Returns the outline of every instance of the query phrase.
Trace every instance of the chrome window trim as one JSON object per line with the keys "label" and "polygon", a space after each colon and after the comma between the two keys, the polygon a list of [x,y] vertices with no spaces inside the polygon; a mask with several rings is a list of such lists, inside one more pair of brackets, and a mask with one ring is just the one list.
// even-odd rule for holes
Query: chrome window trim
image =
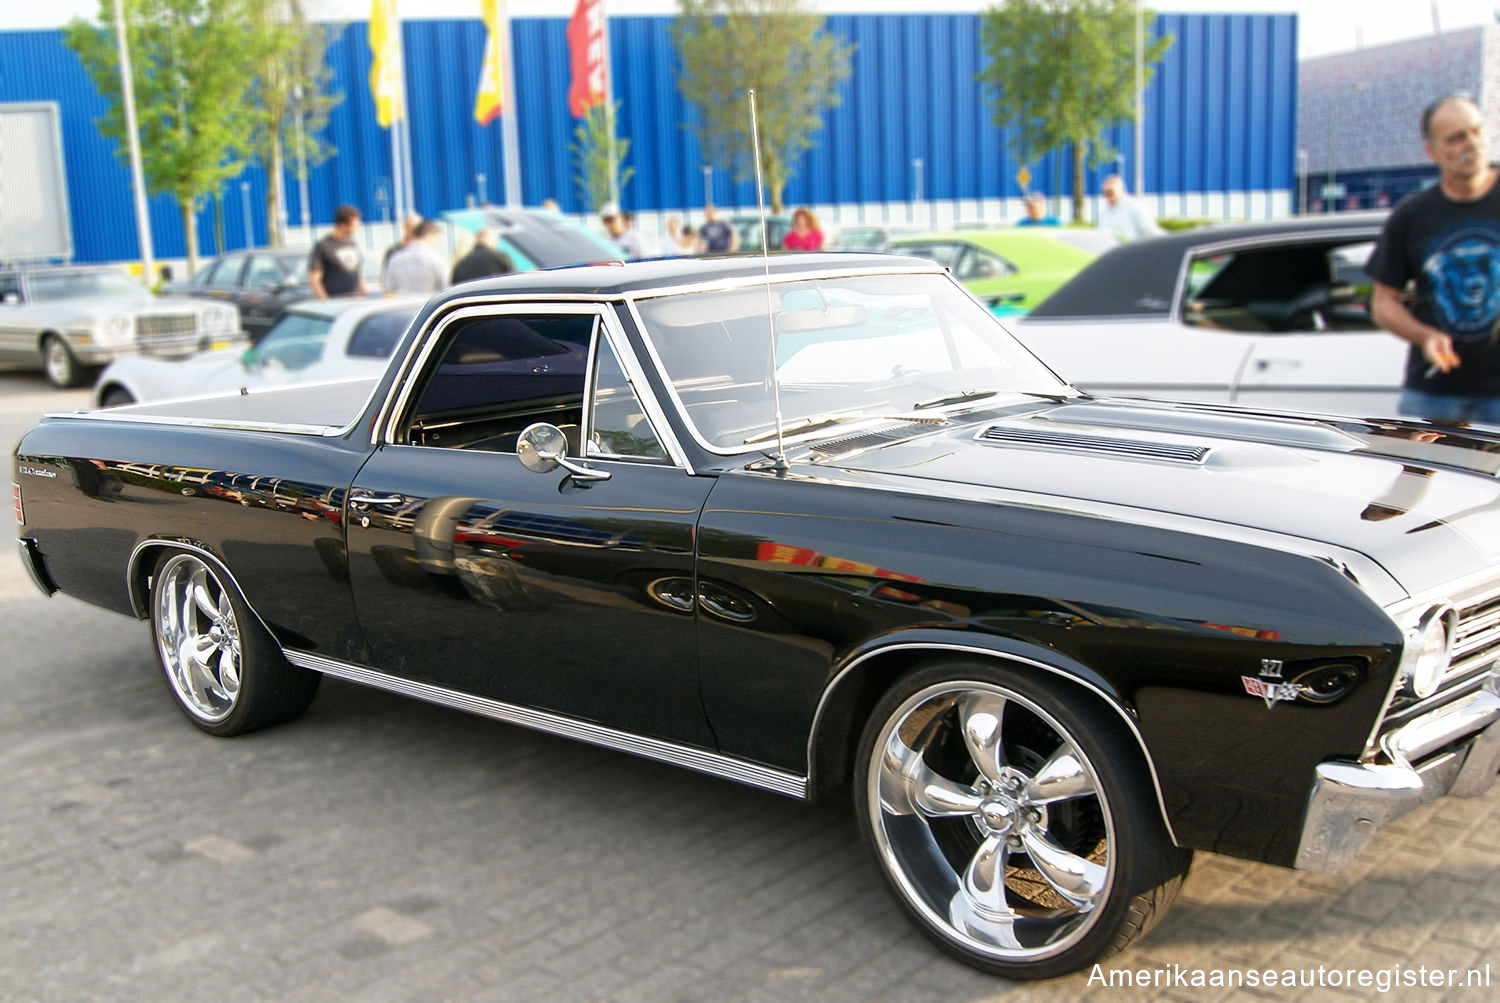
{"label": "chrome window trim", "polygon": [[[639,300],[662,298],[666,296],[703,293],[764,286],[767,281],[764,275],[717,282],[656,289],[628,294],[624,298],[624,305],[641,336],[644,347],[652,365],[660,376],[671,403],[695,444],[706,452],[722,457],[766,454],[775,447],[775,439],[751,445],[725,447],[712,445],[699,432],[658,354],[638,305]],[[985,311],[1018,348],[1058,381],[1058,392],[1077,391],[997,318],[989,312],[989,307],[942,266],[928,262],[929,267],[905,264],[887,269],[820,270],[771,276],[771,284],[784,284],[826,278],[844,278],[899,274],[944,274],[956,289]],[[872,415],[839,429],[840,436],[881,423],[890,424],[891,418]],[[826,428],[785,436],[784,442],[790,444],[812,442],[827,436],[830,432]],[[1017,398],[1032,399],[1017,390]]]}
{"label": "chrome window trim", "polygon": [[816,745],[826,703],[830,695],[848,675],[871,658],[895,651],[946,651],[974,655],[996,660],[1014,662],[1058,676],[1077,684],[1101,699],[1123,722],[1131,734],[1145,759],[1155,793],[1162,820],[1174,845],[1180,846],[1167,811],[1157,769],[1150,752],[1139,729],[1130,715],[1113,697],[1089,681],[1041,661],[1023,656],[975,645],[967,645],[956,642],[907,642],[897,641],[864,653],[844,667],[824,689],[814,714],[807,749],[809,768],[816,762]]}
{"label": "chrome window trim", "polygon": [[583,407],[583,433],[587,434],[590,424],[598,339],[601,333],[608,342],[630,385],[646,411],[646,416],[673,465],[692,473],[685,454],[661,415],[649,405],[653,395],[641,393],[644,383],[640,370],[632,365],[633,353],[620,350],[629,344],[609,302],[593,295],[563,298],[474,298],[453,309],[446,310],[416,338],[397,372],[394,394],[388,394],[371,432],[371,445],[409,445],[398,438],[401,418],[412,405],[413,375],[425,370],[448,328],[453,324],[477,317],[501,316],[532,313],[562,314],[594,317],[595,324],[588,351]]}
{"label": "chrome window trim", "polygon": [[634,734],[552,713],[498,701],[383,673],[377,670],[304,651],[283,648],[283,655],[294,665],[359,684],[385,690],[511,724],[715,776],[807,801],[810,789],[808,778],[703,749]]}
{"label": "chrome window trim", "polygon": [[1322,241],[1331,238],[1349,237],[1351,243],[1378,240],[1383,230],[1383,226],[1373,226],[1369,235],[1360,227],[1333,227],[1305,232],[1270,234],[1259,237],[1230,239],[1193,245],[1186,249],[1180,262],[1178,276],[1174,289],[1173,301],[1167,314],[1169,319],[1187,326],[1182,317],[1183,302],[1192,260],[1201,256],[1282,244],[1291,245]]}

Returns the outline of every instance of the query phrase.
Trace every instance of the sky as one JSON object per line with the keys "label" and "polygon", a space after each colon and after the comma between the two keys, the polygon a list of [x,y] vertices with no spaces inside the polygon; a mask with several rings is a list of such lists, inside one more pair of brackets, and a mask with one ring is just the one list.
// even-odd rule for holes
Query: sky
{"label": "sky", "polygon": [[[1270,13],[1293,12],[1299,14],[1299,59],[1304,59],[1388,43],[1434,32],[1434,17],[1444,32],[1473,26],[1495,19],[1500,0],[1158,0],[1147,7],[1164,12],[1234,13]],[[0,1],[0,30],[53,28],[77,16],[92,18],[98,13],[98,0],[51,0],[47,3],[24,3],[19,0]],[[808,8],[829,13],[980,10],[993,5],[994,0],[807,0]],[[402,17],[461,18],[479,16],[480,0],[395,0]],[[370,0],[307,0],[316,17],[338,20],[367,20]],[[512,17],[568,16],[573,9],[573,0],[509,0]],[[677,8],[673,0],[605,0],[608,13],[618,16],[671,13]]]}

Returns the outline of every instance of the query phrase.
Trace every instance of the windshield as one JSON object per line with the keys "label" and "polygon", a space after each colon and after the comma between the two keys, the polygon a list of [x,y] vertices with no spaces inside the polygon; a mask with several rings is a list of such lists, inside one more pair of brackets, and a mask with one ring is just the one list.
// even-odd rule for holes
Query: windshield
{"label": "windshield", "polygon": [[39,274],[31,276],[29,281],[31,297],[36,302],[42,302],[84,297],[139,294],[144,291],[140,283],[121,272],[100,271],[56,274]]}
{"label": "windshield", "polygon": [[[789,433],[862,420],[916,415],[933,419],[946,408],[993,406],[1007,394],[1064,392],[1066,387],[1003,329],[989,312],[942,274],[888,274],[775,283],[769,288],[776,333],[776,377],[780,384],[783,424]],[[648,334],[677,395],[703,440],[718,449],[735,449],[762,442],[775,429],[766,287],[759,285],[733,289],[641,300],[639,307]]]}

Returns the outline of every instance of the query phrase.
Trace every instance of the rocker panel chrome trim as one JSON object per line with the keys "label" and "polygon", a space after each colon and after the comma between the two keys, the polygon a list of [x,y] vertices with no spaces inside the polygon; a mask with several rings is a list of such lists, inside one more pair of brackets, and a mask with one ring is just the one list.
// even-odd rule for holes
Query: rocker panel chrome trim
{"label": "rocker panel chrome trim", "polygon": [[720,777],[794,798],[808,799],[809,779],[715,753],[628,733],[542,711],[512,705],[416,681],[399,678],[372,669],[301,651],[283,648],[283,654],[292,664],[317,672],[508,723]]}

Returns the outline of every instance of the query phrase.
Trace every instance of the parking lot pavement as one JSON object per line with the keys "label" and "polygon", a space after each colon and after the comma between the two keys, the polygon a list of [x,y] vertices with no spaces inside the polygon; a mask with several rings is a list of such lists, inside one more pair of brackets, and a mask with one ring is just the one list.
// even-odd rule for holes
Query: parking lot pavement
{"label": "parking lot pavement", "polygon": [[[1147,939],[1111,965],[1041,985],[1017,985],[981,975],[939,953],[911,928],[884,892],[843,802],[811,805],[328,679],[310,712],[294,723],[229,741],[205,736],[185,722],[155,670],[147,627],[65,598],[36,594],[13,556],[0,565],[0,1000],[765,1000],[1294,999],[1373,999],[1377,989],[1329,985],[1331,971],[1500,968],[1500,789],[1472,801],[1444,800],[1397,821],[1347,873],[1322,877],[1200,853],[1175,909]],[[11,443],[38,413],[70,398],[27,378],[0,374],[0,429]],[[1325,985],[1293,989],[1192,987],[1192,977],[1292,969],[1315,978],[1323,965]],[[1500,969],[1488,988],[1402,988],[1388,998],[1474,1000],[1500,995]],[[1118,988],[1125,970],[1157,979],[1153,989]]]}

